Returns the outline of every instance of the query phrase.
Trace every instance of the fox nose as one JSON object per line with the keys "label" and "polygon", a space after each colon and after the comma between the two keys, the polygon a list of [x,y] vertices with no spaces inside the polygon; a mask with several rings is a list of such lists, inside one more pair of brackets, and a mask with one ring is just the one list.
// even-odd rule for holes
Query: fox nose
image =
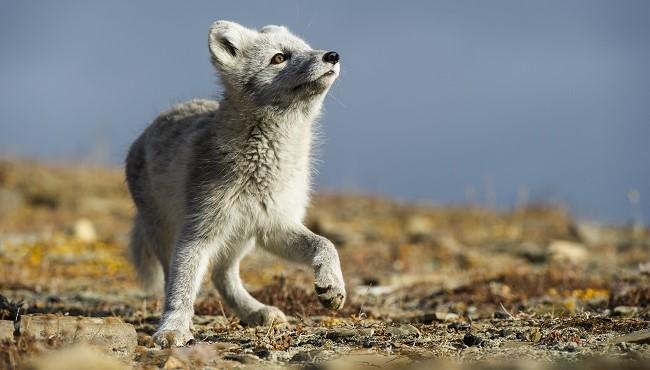
{"label": "fox nose", "polygon": [[326,62],[330,63],[334,65],[339,62],[339,55],[338,53],[333,51],[329,51],[323,55],[323,61]]}

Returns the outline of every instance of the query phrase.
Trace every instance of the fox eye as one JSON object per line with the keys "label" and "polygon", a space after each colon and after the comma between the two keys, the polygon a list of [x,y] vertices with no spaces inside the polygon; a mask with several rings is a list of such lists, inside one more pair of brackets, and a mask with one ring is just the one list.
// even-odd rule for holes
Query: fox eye
{"label": "fox eye", "polygon": [[281,53],[278,53],[274,55],[271,60],[271,64],[280,64],[284,62],[287,59],[285,55]]}

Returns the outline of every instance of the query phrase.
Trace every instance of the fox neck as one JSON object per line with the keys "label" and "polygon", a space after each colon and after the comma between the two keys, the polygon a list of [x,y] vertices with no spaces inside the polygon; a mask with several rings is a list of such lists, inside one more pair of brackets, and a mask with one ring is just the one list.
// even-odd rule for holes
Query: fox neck
{"label": "fox neck", "polygon": [[236,134],[237,151],[241,158],[239,174],[246,178],[248,190],[259,195],[271,194],[276,184],[288,181],[295,176],[308,176],[310,171],[310,157],[312,138],[312,125],[318,117],[322,103],[322,98],[307,104],[298,104],[290,109],[281,109],[269,106],[253,106],[241,101],[229,100],[225,98],[220,108],[222,121],[231,127]]}

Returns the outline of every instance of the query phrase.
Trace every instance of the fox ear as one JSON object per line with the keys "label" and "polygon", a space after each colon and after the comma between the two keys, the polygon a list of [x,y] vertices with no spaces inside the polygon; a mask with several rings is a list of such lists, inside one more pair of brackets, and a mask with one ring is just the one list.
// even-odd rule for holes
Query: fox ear
{"label": "fox ear", "polygon": [[242,26],[236,23],[228,21],[217,21],[210,26],[209,37],[209,48],[213,64],[216,66],[226,66],[232,63],[236,57],[240,55],[242,48],[255,37],[256,32]]}
{"label": "fox ear", "polygon": [[267,25],[260,29],[260,33],[264,33],[283,32],[288,32],[287,28],[285,26],[271,25]]}

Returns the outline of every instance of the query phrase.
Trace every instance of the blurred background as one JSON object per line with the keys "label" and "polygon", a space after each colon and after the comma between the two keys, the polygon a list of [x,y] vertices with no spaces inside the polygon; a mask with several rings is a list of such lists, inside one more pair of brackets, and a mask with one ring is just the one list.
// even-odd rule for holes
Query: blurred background
{"label": "blurred background", "polygon": [[415,1],[333,1],[309,2],[285,0],[272,2],[178,1],[100,2],[70,1],[4,1],[0,7],[0,155],[120,166],[130,144],[157,114],[170,105],[194,97],[219,97],[220,89],[208,58],[207,29],[214,20],[230,19],[256,29],[268,24],[284,24],[316,48],[338,51],[342,57],[342,74],[326,101],[316,182],[319,189],[368,192],[406,200],[424,200],[439,204],[469,203],[505,208],[537,202],[564,204],[579,218],[619,224],[650,221],[650,145],[650,1]]}

